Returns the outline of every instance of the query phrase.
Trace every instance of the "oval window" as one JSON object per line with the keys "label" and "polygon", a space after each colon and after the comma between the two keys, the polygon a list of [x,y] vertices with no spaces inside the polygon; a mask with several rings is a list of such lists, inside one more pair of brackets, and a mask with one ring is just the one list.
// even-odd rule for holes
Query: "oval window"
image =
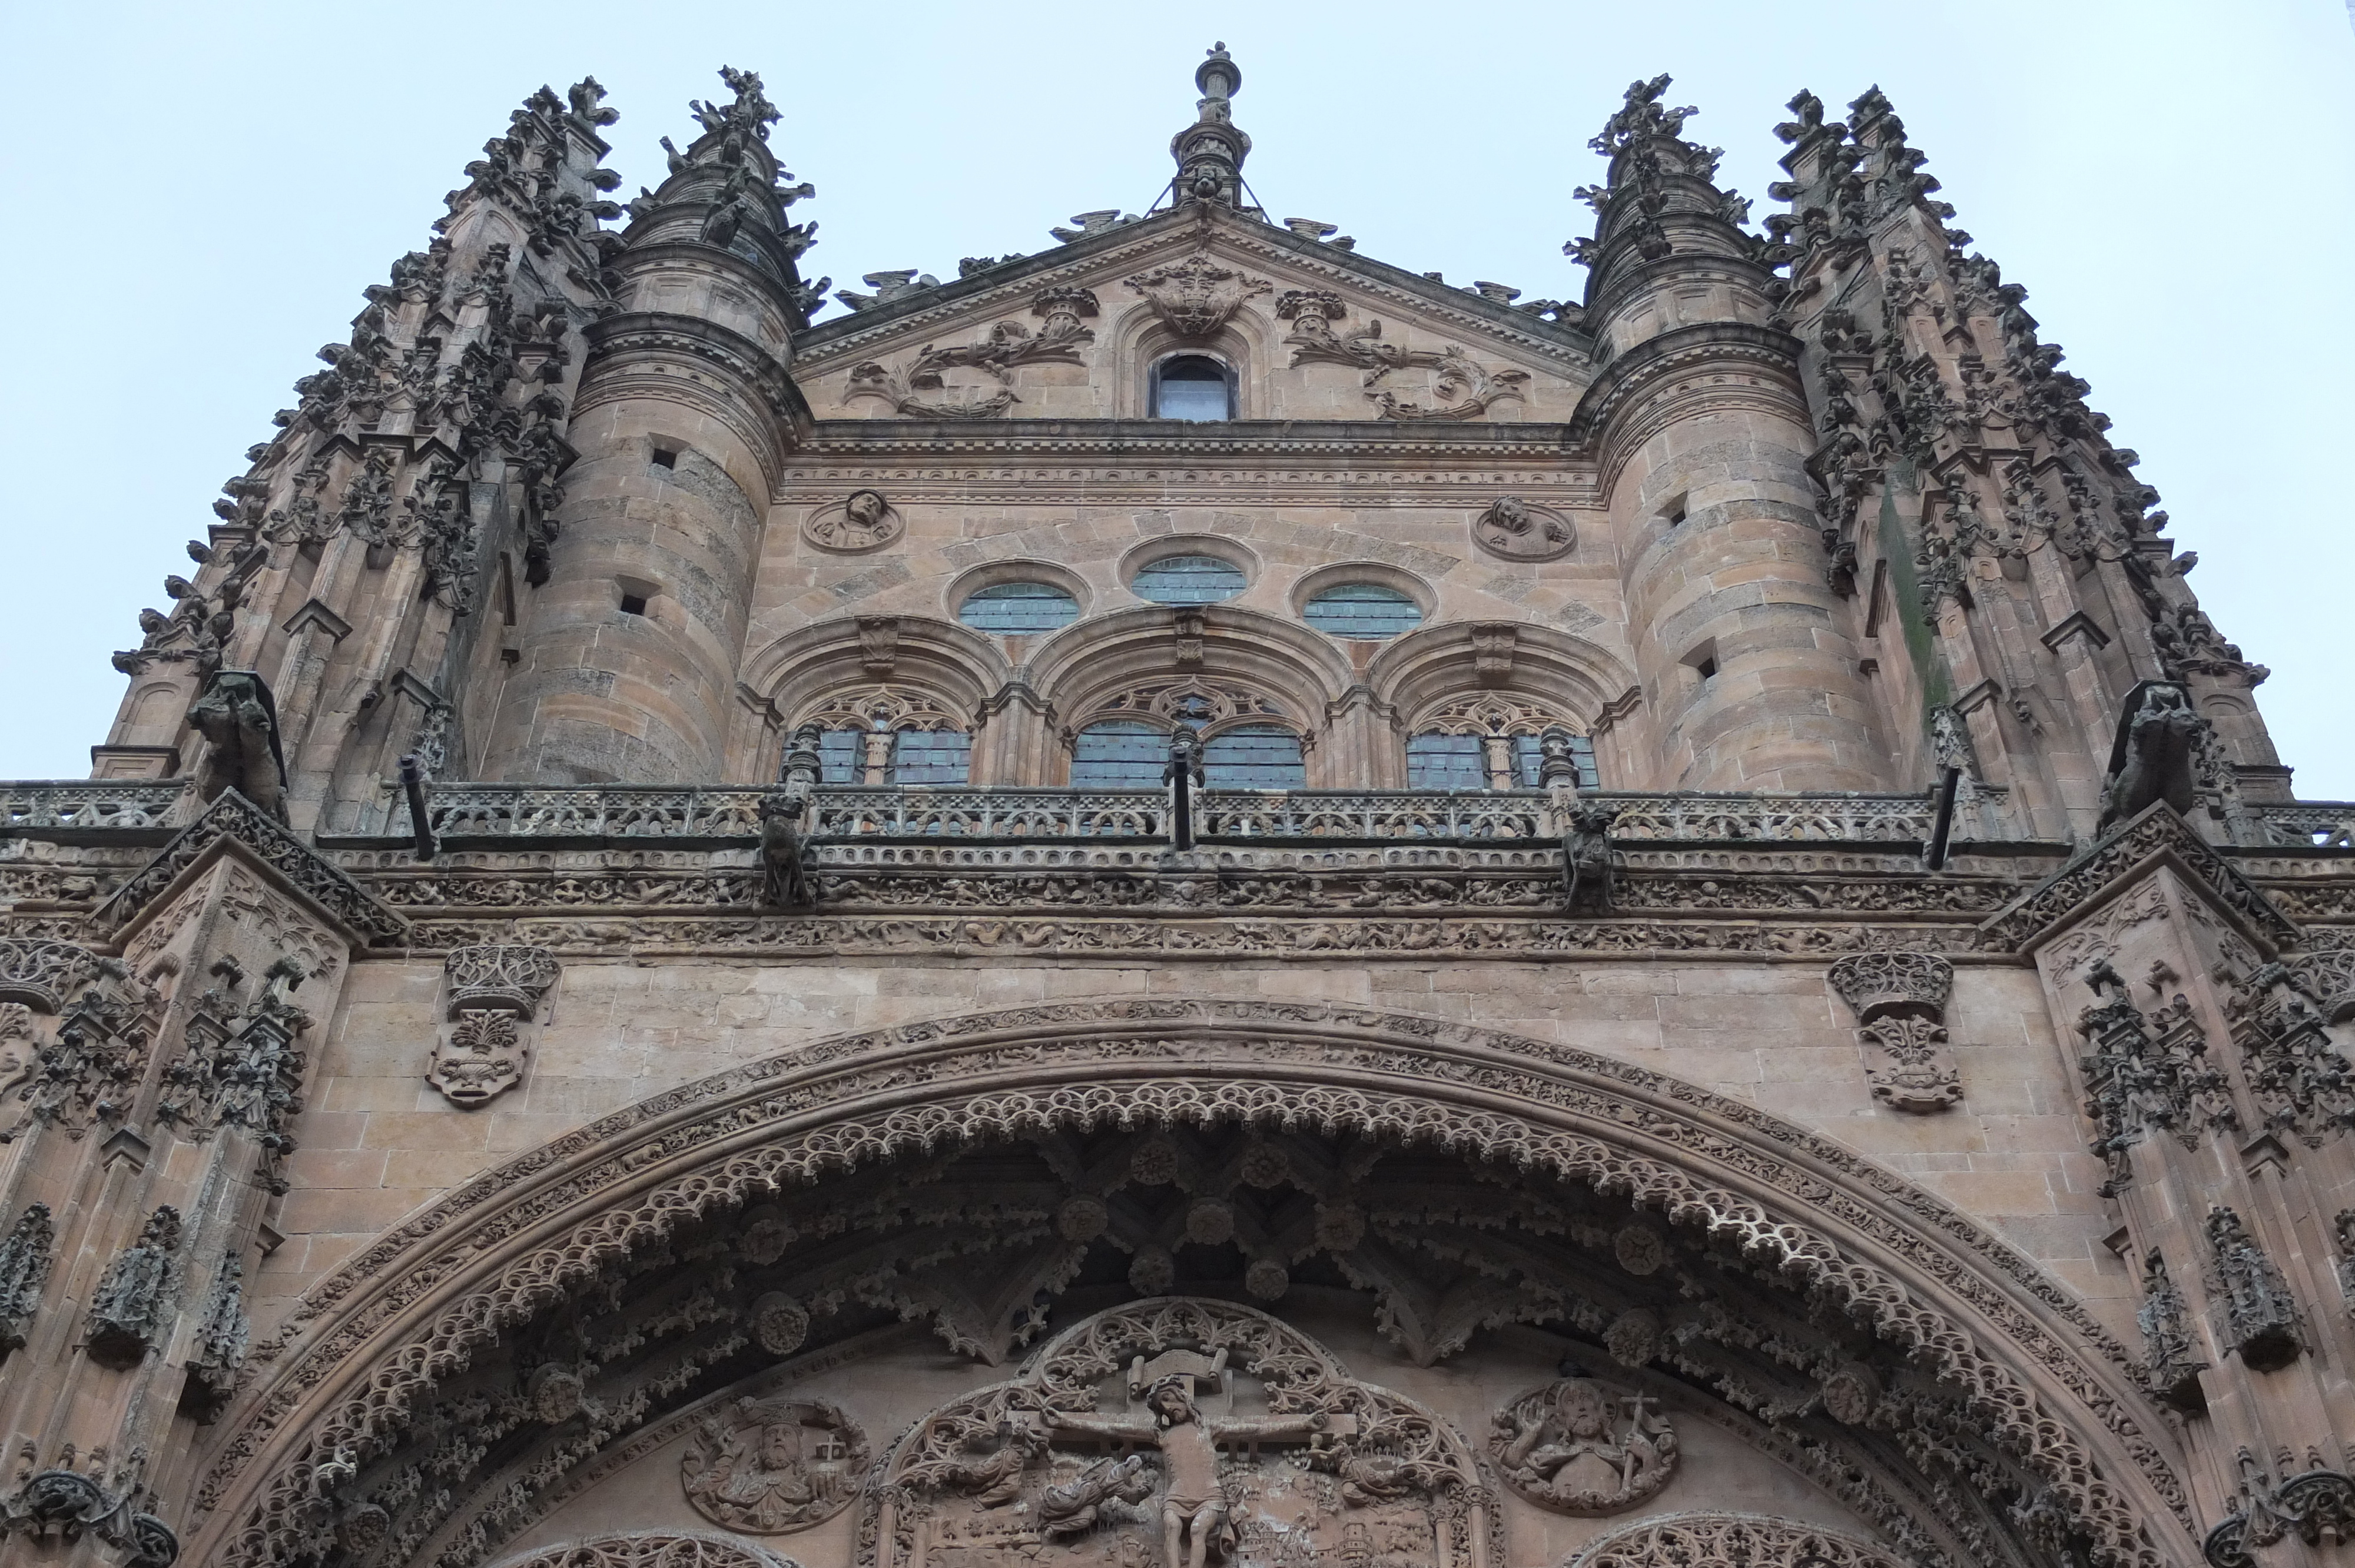
{"label": "oval window", "polygon": [[1045,582],[1019,581],[994,585],[978,589],[964,599],[958,609],[958,620],[971,628],[1001,634],[1022,634],[1053,630],[1069,623],[1080,614],[1076,597],[1060,587]]}
{"label": "oval window", "polygon": [[1139,597],[1159,604],[1204,604],[1227,600],[1241,593],[1248,583],[1242,569],[1219,557],[1197,555],[1167,556],[1142,567],[1132,579],[1131,588]]}
{"label": "oval window", "polygon": [[1320,592],[1305,605],[1303,614],[1310,627],[1339,638],[1370,640],[1389,638],[1415,628],[1423,621],[1423,609],[1412,597],[1399,590],[1375,583],[1344,584]]}
{"label": "oval window", "polygon": [[1233,418],[1232,390],[1227,367],[1218,361],[1197,354],[1172,357],[1155,368],[1153,388],[1153,418],[1197,422],[1222,421]]}

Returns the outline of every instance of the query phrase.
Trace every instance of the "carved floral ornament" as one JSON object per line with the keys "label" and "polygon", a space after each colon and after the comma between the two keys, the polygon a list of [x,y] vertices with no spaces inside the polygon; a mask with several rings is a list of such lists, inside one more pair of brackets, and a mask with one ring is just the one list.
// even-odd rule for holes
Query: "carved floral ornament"
{"label": "carved floral ornament", "polygon": [[[1746,1107],[1599,1057],[1455,1025],[1304,1004],[1144,1001],[1054,1005],[926,1023],[836,1042],[671,1092],[602,1123],[591,1142],[571,1139],[470,1182],[322,1282],[261,1359],[275,1364],[196,1499],[212,1520],[204,1561],[259,1564],[279,1559],[317,1497],[333,1493],[336,1455],[367,1456],[379,1433],[400,1431],[435,1383],[421,1347],[463,1356],[703,1214],[986,1129],[1263,1121],[1414,1136],[1421,1148],[1458,1150],[1612,1192],[1685,1227],[1874,1332],[1942,1386],[1968,1392],[1977,1432],[2034,1478],[2041,1499],[2094,1542],[2097,1563],[2154,1565],[2163,1561],[2143,1537],[2146,1520],[2171,1512],[2190,1529],[2190,1504],[2158,1446],[2135,1425],[2126,1351],[2031,1266],[1937,1202],[1835,1145]],[[1907,1273],[1904,1285],[1808,1227],[1855,1233]],[[1969,1281],[1968,1330],[1936,1307],[1952,1280]],[[568,1215],[569,1233],[519,1218]],[[1231,1056],[1254,1070],[1237,1077],[1217,1065]],[[762,1141],[742,1136],[759,1119],[773,1127]],[[826,1107],[857,1102],[856,1120]],[[1625,1250],[1648,1262],[1639,1236]]]}
{"label": "carved floral ornament", "polygon": [[[1295,328],[1284,341],[1295,349],[1291,365],[1337,364],[1360,367],[1365,396],[1378,406],[1380,418],[1405,421],[1457,421],[1481,418],[1498,401],[1521,398],[1529,375],[1515,368],[1491,370],[1475,362],[1460,345],[1447,344],[1436,351],[1408,348],[1382,341],[1383,324],[1377,317],[1363,327],[1346,331],[1346,307],[1338,295],[1324,291],[1292,291],[1279,299],[1276,313]],[[1401,387],[1419,389],[1425,401],[1401,395]],[[1497,523],[1490,531],[1520,538],[1511,529]],[[1476,536],[1487,546],[1487,536],[1476,524]]]}
{"label": "carved floral ornament", "polygon": [[[983,341],[971,344],[922,347],[911,359],[893,366],[871,360],[851,367],[843,400],[880,399],[903,418],[958,420],[998,418],[1021,399],[1014,389],[1014,370],[1031,364],[1082,364],[1081,347],[1094,341],[1094,332],[1083,323],[1100,310],[1094,294],[1083,288],[1058,287],[1043,290],[1032,302],[1032,313],[1042,321],[1038,333],[1012,319],[996,322]],[[821,543],[805,524],[805,536]]]}

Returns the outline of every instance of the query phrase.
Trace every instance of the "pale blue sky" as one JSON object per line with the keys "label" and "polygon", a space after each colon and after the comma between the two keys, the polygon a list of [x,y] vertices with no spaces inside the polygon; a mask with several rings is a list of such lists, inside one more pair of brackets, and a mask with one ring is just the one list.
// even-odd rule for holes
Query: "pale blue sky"
{"label": "pale blue sky", "polygon": [[1890,94],[1980,249],[1998,261],[2165,498],[2179,545],[2202,556],[2192,583],[2223,632],[2276,673],[2258,694],[2303,797],[2355,800],[2354,539],[2342,471],[2354,446],[2355,40],[2341,0],[2223,4],[1769,4],[1105,6],[907,3],[872,10],[789,5],[140,5],[37,6],[19,2],[0,17],[0,180],[11,241],[0,249],[7,371],[0,388],[0,525],[14,594],[0,630],[0,777],[81,777],[122,691],[107,654],[128,644],[241,457],[399,253],[422,245],[462,168],[531,89],[597,74],[623,117],[612,132],[624,197],[662,175],[657,136],[687,132],[687,99],[714,94],[721,62],[761,69],[784,115],[773,143],[796,175],[816,183],[821,243],[804,263],[853,286],[862,272],[913,266],[952,278],[960,256],[1043,249],[1049,227],[1092,207],[1146,207],[1168,176],[1167,139],[1192,116],[1191,70],[1212,38],[1225,38],[1246,73],[1235,117],[1255,140],[1247,177],[1274,215],[1334,220],[1381,260],[1575,299],[1584,280],[1560,250],[1591,218],[1569,193],[1601,172],[1585,144],[1633,77],[1673,72],[1672,101],[1700,107],[1689,133],[1726,149],[1725,176],[1766,209],[1783,101],[1803,86],[1838,106],[1875,81]]}

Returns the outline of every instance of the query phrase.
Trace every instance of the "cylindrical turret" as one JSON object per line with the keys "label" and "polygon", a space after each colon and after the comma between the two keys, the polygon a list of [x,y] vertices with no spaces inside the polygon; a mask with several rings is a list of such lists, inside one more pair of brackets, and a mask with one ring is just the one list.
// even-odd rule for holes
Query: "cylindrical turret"
{"label": "cylindrical turret", "polygon": [[1639,675],[1663,747],[1652,787],[1711,789],[1873,789],[1891,788],[1843,603],[1829,587],[1806,460],[1815,444],[1797,369],[1798,343],[1768,324],[1770,273],[1738,221],[1743,203],[1713,185],[1716,155],[1676,134],[1688,111],[1660,108],[1666,77],[1631,88],[1626,105],[1592,144],[1613,160],[1595,239],[1583,245],[1591,270],[1587,318],[1612,355],[1577,416],[1573,439],[1594,443],[1619,543]]}
{"label": "cylindrical turret", "polygon": [[639,200],[613,270],[619,311],[589,329],[590,355],[569,436],[578,460],[566,471],[553,538],[533,556],[528,614],[486,762],[489,778],[556,783],[703,783],[722,778],[730,708],[770,491],[807,409],[788,377],[790,334],[804,325],[815,290],[804,290],[794,262],[808,233],[783,225],[782,209],[812,189],[789,188],[764,141],[775,115],[753,74],[722,71],[738,98],[729,106],[694,105],[706,132],[682,155],[657,194]]}

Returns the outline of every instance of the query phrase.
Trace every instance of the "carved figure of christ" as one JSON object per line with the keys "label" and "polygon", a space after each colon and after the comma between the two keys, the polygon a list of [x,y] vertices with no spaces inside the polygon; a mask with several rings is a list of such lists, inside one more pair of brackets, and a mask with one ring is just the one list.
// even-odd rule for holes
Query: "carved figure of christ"
{"label": "carved figure of christ", "polygon": [[1121,1418],[1067,1414],[1050,1406],[1040,1412],[1044,1424],[1059,1431],[1120,1441],[1155,1443],[1162,1455],[1167,1487],[1162,1506],[1164,1568],[1207,1568],[1214,1541],[1227,1521],[1227,1506],[1218,1480],[1218,1451],[1220,1444],[1306,1438],[1331,1429],[1322,1414],[1248,1420],[1205,1420],[1182,1383],[1171,1379],[1156,1384],[1146,1396],[1146,1415]]}

